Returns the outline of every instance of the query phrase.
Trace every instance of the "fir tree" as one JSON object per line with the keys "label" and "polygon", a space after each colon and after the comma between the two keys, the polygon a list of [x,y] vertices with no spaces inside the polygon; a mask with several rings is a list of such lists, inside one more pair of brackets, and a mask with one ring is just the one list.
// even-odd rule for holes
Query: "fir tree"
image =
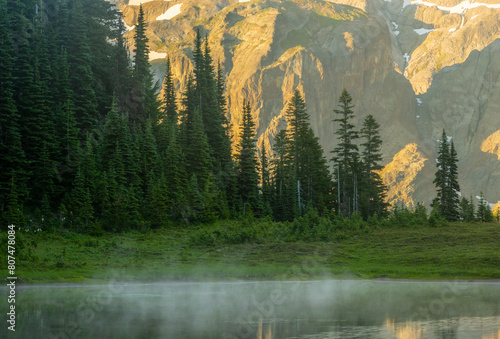
{"label": "fir tree", "polygon": [[437,209],[437,210],[446,220],[451,221],[458,220],[459,216],[458,207],[459,202],[458,193],[460,189],[457,178],[458,173],[457,170],[457,155],[452,142],[451,150],[445,130],[443,130],[438,152],[437,165],[437,169],[433,183],[435,184],[437,192],[437,197],[435,198],[433,203]]}
{"label": "fir tree", "polygon": [[493,214],[491,209],[488,203],[485,199],[482,192],[481,191],[479,198],[479,206],[478,204],[476,219],[481,222],[492,222],[493,220]]}
{"label": "fir tree", "polygon": [[191,129],[188,135],[188,140],[187,147],[184,151],[186,155],[186,162],[189,169],[192,174],[196,175],[197,179],[197,184],[201,191],[205,190],[205,185],[209,176],[212,171],[212,163],[210,155],[211,152],[198,109],[196,108],[191,114],[193,115],[193,119]]}
{"label": "fir tree", "polygon": [[460,220],[467,222],[473,222],[475,219],[475,210],[473,200],[471,195],[470,199],[463,197],[462,198],[459,205],[459,212]]}
{"label": "fir tree", "polygon": [[122,16],[120,15],[118,20],[119,24],[116,34],[116,46],[114,46],[112,75],[113,91],[115,95],[119,111],[124,112],[129,112],[131,104],[130,99],[131,85],[130,79],[132,75],[129,59],[128,50],[124,41],[123,35],[126,31],[124,25]]}
{"label": "fir tree", "polygon": [[261,147],[261,156],[260,160],[261,176],[262,198],[263,207],[262,208],[264,215],[269,215],[271,212],[272,194],[271,177],[270,173],[269,162],[266,149],[263,141]]}
{"label": "fir tree", "polygon": [[159,104],[156,97],[156,86],[153,82],[153,77],[150,69],[149,58],[149,52],[148,39],[146,36],[146,23],[142,6],[140,4],[134,39],[135,47],[133,80],[132,93],[132,105],[130,115],[130,120],[132,124],[137,124],[141,127],[149,117],[155,121],[158,116],[158,108]]}
{"label": "fir tree", "polygon": [[457,167],[458,159],[457,152],[456,152],[453,141],[451,141],[449,157],[448,172],[448,185],[447,183],[448,191],[447,212],[449,217],[448,218],[449,221],[455,221],[459,219],[458,204],[459,206],[459,197],[460,187],[458,181],[458,165]]}
{"label": "fir tree", "polygon": [[257,152],[255,134],[255,124],[252,117],[250,103],[245,101],[243,105],[243,118],[242,125],[240,128],[240,142],[238,148],[239,154],[237,155],[238,167],[238,181],[239,193],[245,206],[244,211],[250,208],[255,212],[258,206],[259,199],[258,188],[259,181]]}
{"label": "fir tree", "polygon": [[69,73],[73,94],[73,98],[75,115],[83,138],[87,132],[94,132],[96,128],[99,117],[97,97],[95,91],[95,78],[92,69],[92,54],[88,34],[87,20],[84,15],[84,7],[81,1],[74,1],[70,9],[68,21],[69,31],[68,46]]}
{"label": "fir tree", "polygon": [[166,73],[164,81],[164,87],[163,108],[162,112],[161,119],[167,122],[171,125],[177,126],[178,122],[177,108],[175,92],[173,81],[173,77],[171,67],[171,63],[169,58],[167,58],[166,63]]}
{"label": "fir tree", "polygon": [[84,232],[88,231],[91,221],[92,223],[94,213],[89,189],[85,183],[85,179],[79,167],[75,179],[75,183],[67,205],[70,212],[70,218],[74,231],[79,232]]}
{"label": "fir tree", "polygon": [[359,157],[358,148],[355,141],[359,138],[358,134],[354,129],[355,126],[350,122],[354,117],[351,95],[344,89],[339,99],[339,108],[333,111],[340,116],[332,121],[339,123],[338,128],[335,133],[338,137],[339,145],[330,153],[334,154],[332,160],[334,163],[334,171],[336,175],[338,195],[339,197],[338,205],[344,216],[350,216],[354,211],[358,210],[358,182]]}
{"label": "fir tree", "polygon": [[[0,100],[0,204],[0,211],[4,212],[8,203],[6,198],[9,193],[14,194],[15,198],[15,210],[19,209],[19,205],[23,203],[22,197],[26,196],[27,166],[25,155],[21,140],[22,140],[20,122],[20,118],[14,98],[13,58],[13,50],[7,29],[8,21],[5,1],[1,0],[0,5],[0,61]],[[12,187],[17,191],[12,193]],[[11,180],[16,181],[14,186]]]}
{"label": "fir tree", "polygon": [[304,99],[298,90],[296,90],[287,108],[288,138],[287,155],[292,165],[293,177],[296,179],[297,207],[299,214],[305,212],[306,207],[313,207],[322,211],[328,207],[328,203],[331,186],[331,181],[330,174],[327,167],[327,162],[323,155],[323,151],[309,124],[309,117]]}
{"label": "fir tree", "polygon": [[361,145],[363,149],[361,156],[362,164],[362,169],[360,177],[360,202],[362,214],[365,219],[375,214],[382,216],[386,215],[387,209],[387,203],[385,202],[386,192],[387,189],[383,183],[377,171],[381,170],[382,153],[381,152],[382,140],[379,133],[380,126],[372,115],[368,115],[365,119],[361,131],[361,137],[365,140]]}
{"label": "fir tree", "polygon": [[278,221],[292,220],[298,215],[296,185],[296,180],[293,171],[293,163],[288,155],[288,138],[287,131],[283,129],[279,131],[275,137],[273,166],[273,180],[272,184],[275,191],[273,205],[273,209],[274,219]]}

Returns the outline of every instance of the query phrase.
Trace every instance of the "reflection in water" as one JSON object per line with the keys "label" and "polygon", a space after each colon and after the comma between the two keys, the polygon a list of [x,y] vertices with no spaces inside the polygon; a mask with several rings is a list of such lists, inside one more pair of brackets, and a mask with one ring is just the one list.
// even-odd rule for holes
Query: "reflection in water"
{"label": "reflection in water", "polygon": [[482,339],[500,339],[500,328],[499,328],[497,333],[496,334],[494,333],[490,335],[483,335]]}
{"label": "reflection in water", "polygon": [[[285,282],[173,283],[107,285],[27,286],[19,287],[19,304],[23,306],[16,315],[16,334],[20,338],[121,338],[244,339],[277,339],[286,338],[329,339],[500,339],[500,283],[438,282],[397,282],[330,280],[329,281]],[[7,290],[0,287],[0,294]]]}
{"label": "reflection in water", "polygon": [[[500,317],[465,317],[439,320],[419,321],[415,322],[409,321],[402,323],[397,323],[393,318],[386,318],[385,326],[388,330],[386,337],[401,339],[465,339],[473,338],[484,339],[500,339],[500,329],[496,329],[500,326]],[[381,337],[385,336],[381,332]]]}
{"label": "reflection in water", "polygon": [[402,324],[395,324],[395,320],[387,317],[385,325],[387,328],[391,330],[394,336],[399,339],[420,339],[425,332],[420,322],[406,322]]}
{"label": "reflection in water", "polygon": [[[263,323],[263,321],[264,320],[260,319],[257,332],[257,339],[272,339],[272,328],[274,325],[274,323]],[[263,327],[268,329],[267,330],[266,332],[263,336]]]}

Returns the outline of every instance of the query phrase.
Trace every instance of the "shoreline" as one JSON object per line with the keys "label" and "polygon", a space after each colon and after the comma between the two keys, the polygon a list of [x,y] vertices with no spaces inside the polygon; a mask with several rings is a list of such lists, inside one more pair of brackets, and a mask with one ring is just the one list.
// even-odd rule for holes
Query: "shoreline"
{"label": "shoreline", "polygon": [[301,241],[289,242],[278,239],[260,238],[256,241],[236,243],[219,242],[209,245],[192,244],[192,239],[216,229],[218,225],[210,225],[197,228],[180,228],[156,230],[143,233],[126,233],[95,236],[74,233],[60,234],[23,234],[24,249],[18,252],[16,272],[19,285],[66,283],[106,283],[110,280],[141,283],[162,282],[265,281],[345,279],[385,281],[500,281],[500,224],[462,224],[458,223],[443,227],[430,227],[426,226],[351,230],[336,230],[331,241]]}
{"label": "shoreline", "polygon": [[[45,283],[33,282],[19,284],[18,287],[25,288],[57,288],[90,287],[109,286],[110,282],[114,286],[134,286],[157,285],[175,285],[222,284],[226,284],[230,285],[235,284],[277,283],[294,283],[298,282],[305,283],[319,283],[331,281],[334,282],[350,282],[391,283],[448,283],[452,282],[456,283],[477,284],[491,284],[493,285],[500,284],[500,279],[496,278],[474,279],[462,279],[458,278],[454,279],[407,279],[403,278],[399,279],[395,278],[373,278],[369,279],[361,278],[357,279],[337,277],[323,277],[325,278],[297,280],[290,279],[286,280],[277,279],[273,280],[268,279],[264,280],[209,280],[204,281],[182,280],[145,281],[120,281],[113,283],[110,281],[106,283],[101,282],[97,282],[93,279],[88,279],[88,281],[76,282],[49,282]],[[2,285],[0,289],[8,289],[8,287]]]}

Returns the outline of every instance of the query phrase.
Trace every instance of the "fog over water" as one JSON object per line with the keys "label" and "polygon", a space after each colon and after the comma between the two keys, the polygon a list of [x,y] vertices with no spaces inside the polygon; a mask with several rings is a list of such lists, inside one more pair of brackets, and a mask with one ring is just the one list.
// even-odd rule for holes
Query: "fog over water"
{"label": "fog over water", "polygon": [[54,285],[18,287],[16,330],[15,337],[20,338],[269,338],[399,338],[403,339],[438,338],[461,338],[500,339],[500,282],[462,282],[456,281],[432,282],[358,280],[325,280],[320,281],[228,282],[123,284],[118,282],[100,285]]}

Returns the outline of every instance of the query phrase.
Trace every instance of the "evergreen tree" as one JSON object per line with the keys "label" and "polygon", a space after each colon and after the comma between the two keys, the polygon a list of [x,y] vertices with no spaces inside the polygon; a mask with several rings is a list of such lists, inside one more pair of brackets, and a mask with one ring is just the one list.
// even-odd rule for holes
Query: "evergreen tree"
{"label": "evergreen tree", "polygon": [[267,152],[263,141],[261,147],[261,156],[260,160],[261,176],[262,198],[262,202],[263,204],[262,209],[264,215],[268,215],[271,213],[272,193],[271,178],[269,166],[269,161],[267,156]]}
{"label": "evergreen tree", "polygon": [[458,193],[460,189],[457,178],[458,173],[457,170],[457,155],[452,142],[451,148],[450,147],[445,130],[443,130],[438,152],[437,165],[437,169],[433,183],[435,184],[437,192],[437,197],[435,198],[433,203],[437,209],[437,210],[446,220],[451,221],[458,220],[459,216],[458,206],[459,202]]}
{"label": "evergreen tree", "polygon": [[192,173],[197,176],[198,183],[201,190],[205,188],[206,181],[212,170],[212,163],[210,155],[211,152],[198,109],[191,113],[193,114],[193,120],[192,133],[189,137],[189,145],[185,152],[188,166]]}
{"label": "evergreen tree", "polygon": [[331,178],[327,167],[327,163],[317,137],[315,137],[309,123],[309,116],[306,109],[306,104],[299,91],[296,89],[287,109],[288,138],[287,156],[293,165],[293,176],[296,180],[297,206],[299,214],[303,213],[307,207],[313,207],[322,211],[328,208],[328,204],[331,187]]}
{"label": "evergreen tree", "polygon": [[473,222],[475,219],[475,210],[473,200],[471,195],[470,200],[464,197],[462,197],[462,198],[459,205],[459,212],[460,220],[467,222]]}
{"label": "evergreen tree", "polygon": [[119,111],[124,112],[129,112],[131,108],[130,95],[132,85],[130,81],[132,74],[130,66],[128,50],[124,41],[123,35],[126,31],[124,25],[122,16],[120,14],[118,21],[118,28],[116,32],[116,46],[114,46],[112,75],[113,91],[115,95]]}
{"label": "evergreen tree", "polygon": [[[20,117],[13,97],[14,93],[13,62],[13,49],[7,29],[8,24],[8,20],[5,0],[1,0],[0,5],[0,61],[0,100],[0,204],[0,212],[4,212],[8,202],[6,198],[10,192],[15,199],[16,211],[23,202],[23,196],[26,196],[27,166],[24,150],[22,146],[21,137]],[[13,186],[16,192],[12,192]],[[15,184],[11,183],[13,179]]]}
{"label": "evergreen tree", "polygon": [[168,214],[171,219],[178,220],[184,218],[187,214],[187,210],[188,198],[187,193],[189,190],[188,184],[187,169],[186,163],[178,137],[176,133],[172,133],[173,137],[170,141],[170,143],[163,158],[163,167],[166,185],[167,189],[166,193],[169,206]]}
{"label": "evergreen tree", "polygon": [[353,212],[358,210],[359,188],[359,155],[358,148],[355,142],[359,138],[358,133],[354,129],[355,126],[350,122],[354,117],[351,95],[344,89],[339,99],[339,108],[333,111],[340,116],[332,121],[339,123],[338,128],[335,133],[338,137],[339,145],[330,153],[334,154],[332,160],[334,163],[334,171],[336,175],[338,195],[339,197],[338,205],[344,216],[350,216]]}
{"label": "evergreen tree", "polygon": [[171,218],[170,211],[170,202],[168,196],[169,188],[167,185],[167,181],[166,176],[162,174],[158,180],[152,180],[148,195],[147,218],[151,223],[151,228],[158,228],[162,226],[166,225],[167,221]]}
{"label": "evergreen tree", "polygon": [[479,198],[479,203],[477,211],[476,219],[481,222],[492,222],[493,220],[493,214],[491,209],[488,203],[484,198],[483,194],[481,191]]}
{"label": "evergreen tree", "polygon": [[89,189],[85,183],[85,179],[79,167],[75,179],[75,183],[67,205],[69,209],[72,228],[77,232],[87,232],[93,219],[93,213],[94,213]]}
{"label": "evergreen tree", "polygon": [[448,219],[450,221],[455,221],[459,219],[458,204],[459,206],[459,197],[460,187],[458,181],[458,165],[457,167],[458,159],[457,152],[456,152],[453,141],[451,141],[450,148],[449,160],[448,169],[448,185],[447,183],[448,191],[447,211],[449,216]]}
{"label": "evergreen tree", "polygon": [[68,50],[69,72],[73,97],[75,115],[83,138],[87,132],[94,132],[97,126],[99,116],[97,99],[95,90],[95,79],[92,70],[92,54],[88,34],[88,22],[84,14],[84,7],[81,1],[76,0],[71,2],[72,6],[69,11],[68,24],[69,33],[68,42]]}
{"label": "evergreen tree", "polygon": [[14,174],[9,182],[9,190],[4,197],[5,197],[4,204],[2,211],[2,216],[0,217],[0,221],[6,225],[24,226],[25,222],[24,217],[22,205],[18,198],[18,189],[16,186],[16,178]]}
{"label": "evergreen tree", "polygon": [[140,4],[134,39],[135,45],[134,65],[131,108],[130,117],[131,124],[137,124],[141,127],[149,117],[155,121],[158,119],[158,108],[159,104],[157,100],[156,93],[157,89],[156,84],[153,84],[153,77],[150,69],[149,58],[149,52],[148,39],[146,36],[146,24],[142,6]]}
{"label": "evergreen tree", "polygon": [[164,87],[163,108],[162,113],[160,117],[162,121],[164,120],[170,124],[176,126],[178,123],[177,107],[176,100],[175,91],[173,81],[173,77],[171,67],[171,63],[169,58],[167,58],[166,63],[166,69],[167,69],[164,81]]}
{"label": "evergreen tree", "polygon": [[149,175],[153,175],[158,172],[158,160],[157,145],[156,140],[153,134],[152,127],[152,123],[150,119],[148,119],[145,124],[144,132],[140,134],[141,139],[140,146],[141,165],[140,169],[140,173],[141,177],[145,178]]}
{"label": "evergreen tree", "polygon": [[376,213],[379,217],[387,214],[387,204],[385,201],[387,189],[379,175],[376,171],[382,170],[382,154],[381,152],[382,140],[379,133],[380,126],[372,115],[368,115],[365,119],[361,131],[361,137],[365,140],[361,145],[363,149],[361,154],[362,168],[360,178],[360,203],[362,215],[366,219]]}
{"label": "evergreen tree", "polygon": [[259,181],[257,152],[255,134],[255,124],[252,117],[250,103],[245,101],[243,105],[243,118],[242,125],[240,128],[240,142],[238,146],[239,155],[237,155],[238,167],[238,183],[239,191],[244,207],[244,212],[250,208],[254,213],[259,205],[259,198],[258,187]]}
{"label": "evergreen tree", "polygon": [[170,60],[167,57],[166,64],[166,73],[163,85],[163,98],[157,125],[156,128],[156,137],[160,154],[164,154],[172,140],[177,137],[178,131],[178,113],[174,87],[172,76]]}
{"label": "evergreen tree", "polygon": [[293,171],[293,163],[288,155],[289,155],[288,138],[287,131],[283,129],[279,131],[275,137],[275,141],[273,149],[275,156],[273,160],[273,180],[272,184],[275,192],[274,196],[273,209],[274,219],[278,221],[292,220],[298,215],[296,187],[296,180]]}
{"label": "evergreen tree", "polygon": [[55,125],[58,153],[56,157],[57,181],[58,183],[57,194],[63,196],[70,191],[78,162],[79,131],[75,115],[74,104],[69,75],[69,67],[66,49],[62,47],[57,57],[56,76],[54,87],[54,95],[55,107],[54,111]]}

